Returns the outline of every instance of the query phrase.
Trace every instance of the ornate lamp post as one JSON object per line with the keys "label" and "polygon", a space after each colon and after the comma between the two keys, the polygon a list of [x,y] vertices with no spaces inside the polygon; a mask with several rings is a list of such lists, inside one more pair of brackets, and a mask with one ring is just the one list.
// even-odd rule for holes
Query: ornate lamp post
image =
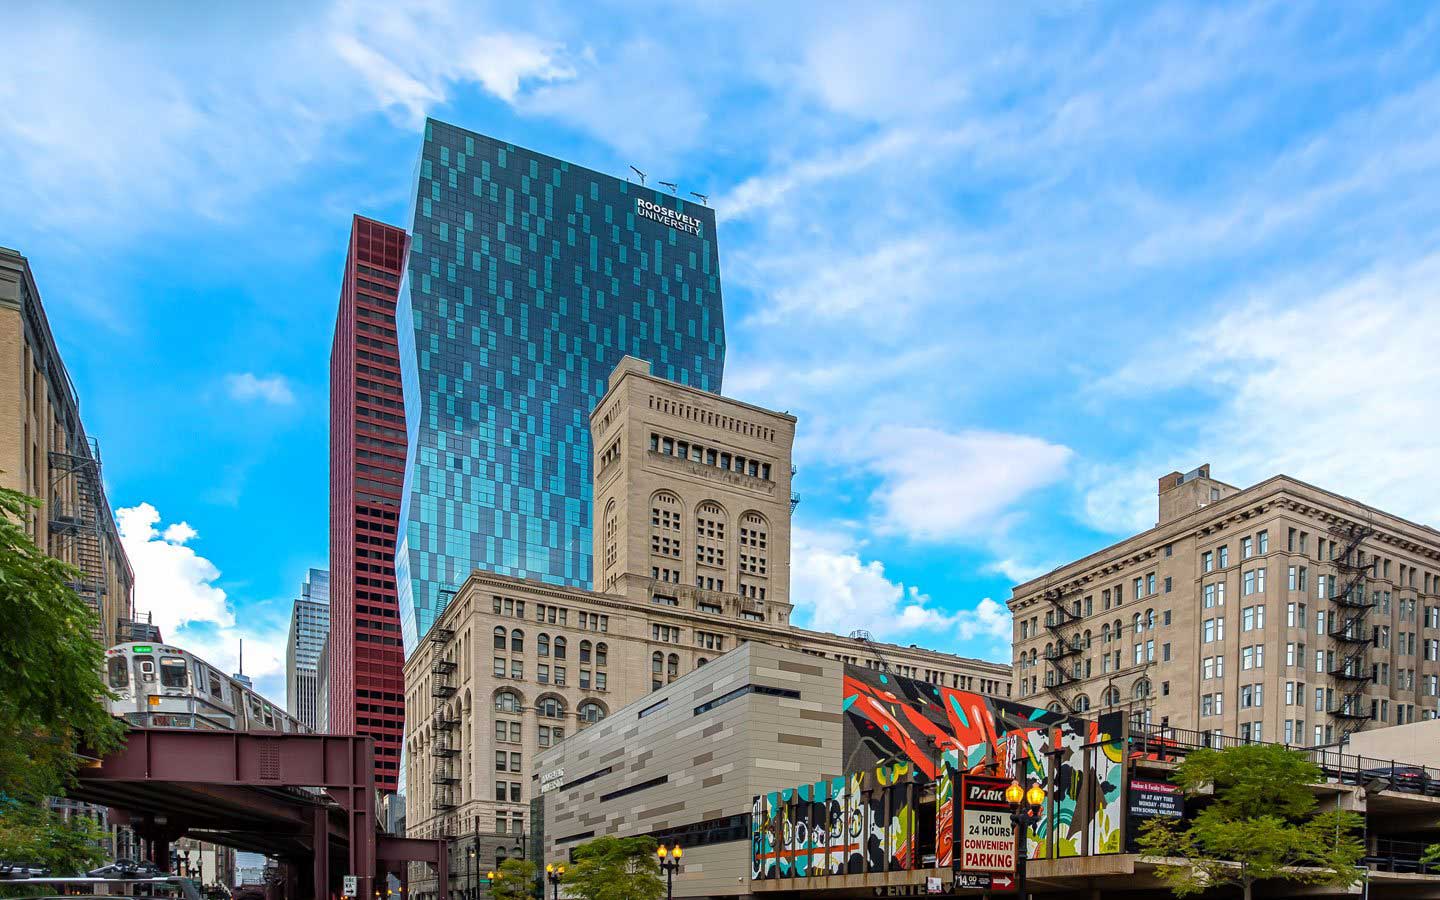
{"label": "ornate lamp post", "polygon": [[1018,830],[1017,842],[1016,883],[1019,900],[1026,900],[1026,874],[1029,828],[1039,820],[1046,797],[1045,790],[1037,784],[1032,784],[1027,791],[1018,781],[1013,781],[1005,790],[1005,798],[1011,809],[1011,822]]}
{"label": "ornate lamp post", "polygon": [[545,869],[547,881],[553,886],[553,896],[554,900],[559,900],[559,888],[565,869],[564,865],[547,864]]}
{"label": "ornate lamp post", "polygon": [[468,849],[468,855],[467,872],[469,884],[469,889],[468,893],[472,900],[478,896],[478,878],[477,855],[476,847],[473,846]]}
{"label": "ornate lamp post", "polygon": [[494,871],[490,871],[486,874],[490,881],[491,887],[490,893],[493,895],[493,887],[496,882],[503,877],[503,872]]}
{"label": "ornate lamp post", "polygon": [[660,860],[659,864],[661,869],[667,873],[667,900],[673,900],[673,876],[680,866],[682,854],[682,848],[677,842],[673,848],[668,850],[662,842],[656,852]]}

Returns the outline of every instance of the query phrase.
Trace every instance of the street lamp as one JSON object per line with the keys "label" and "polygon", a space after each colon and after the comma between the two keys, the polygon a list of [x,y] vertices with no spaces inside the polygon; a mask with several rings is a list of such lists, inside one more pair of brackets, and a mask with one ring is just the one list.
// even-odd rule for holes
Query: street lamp
{"label": "street lamp", "polygon": [[1013,826],[1018,829],[1016,861],[1016,884],[1019,900],[1026,900],[1026,869],[1028,850],[1028,829],[1039,820],[1046,797],[1046,791],[1037,784],[1032,784],[1027,791],[1018,781],[1013,781],[1005,790],[1005,798],[1011,809],[1011,819]]}
{"label": "street lamp", "polygon": [[659,864],[661,869],[667,873],[667,900],[673,900],[673,877],[676,870],[681,866],[682,848],[677,842],[672,849],[668,850],[662,842],[656,852],[660,860]]}
{"label": "street lamp", "polygon": [[467,875],[470,883],[469,888],[469,895],[472,899],[478,897],[478,871],[476,861],[477,855],[476,848],[472,846],[468,851]]}
{"label": "street lamp", "polygon": [[486,873],[490,883],[490,892],[493,896],[494,886],[495,882],[502,878],[504,872],[490,871]]}
{"label": "street lamp", "polygon": [[554,900],[559,900],[558,890],[565,870],[564,865],[547,864],[545,869],[548,882],[553,886],[553,896]]}

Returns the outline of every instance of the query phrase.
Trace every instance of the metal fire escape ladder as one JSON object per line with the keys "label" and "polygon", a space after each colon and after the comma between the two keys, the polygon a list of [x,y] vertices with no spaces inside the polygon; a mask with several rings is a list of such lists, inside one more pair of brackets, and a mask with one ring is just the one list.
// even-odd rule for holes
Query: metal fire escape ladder
{"label": "metal fire escape ladder", "polygon": [[874,655],[881,670],[891,676],[899,677],[899,673],[893,669],[879,647],[873,640],[872,633],[864,629],[856,629],[849,634],[850,638],[861,642]]}
{"label": "metal fire escape ladder", "polygon": [[50,470],[50,496],[49,511],[50,555],[70,563],[78,570],[71,586],[96,614],[95,636],[103,641],[105,630],[104,601],[108,588],[108,565],[105,551],[106,529],[98,442],[87,437],[83,448],[72,447],[70,452],[53,451],[48,454]]}
{"label": "metal fire escape ladder", "polygon": [[1355,523],[1347,526],[1338,525],[1328,529],[1333,541],[1341,548],[1334,560],[1336,573],[1332,595],[1331,625],[1328,632],[1333,642],[1336,661],[1329,673],[1335,683],[1334,691],[1338,699],[1330,710],[1331,716],[1340,721],[1338,740],[1363,727],[1370,716],[1365,697],[1367,683],[1371,681],[1369,650],[1375,640],[1368,618],[1374,602],[1367,595],[1366,575],[1370,565],[1365,562],[1361,543],[1374,532],[1368,525]]}
{"label": "metal fire escape ladder", "polygon": [[1046,611],[1045,627],[1054,639],[1043,655],[1051,669],[1045,673],[1044,684],[1047,692],[1055,698],[1066,712],[1075,712],[1073,705],[1063,688],[1082,680],[1076,675],[1075,668],[1080,664],[1079,655],[1082,651],[1080,634],[1076,631],[1066,631],[1077,625],[1081,618],[1065,607],[1065,592],[1060,588],[1047,589],[1043,597],[1051,608]]}
{"label": "metal fire escape ladder", "polygon": [[447,709],[448,702],[458,691],[452,680],[457,667],[450,649],[455,631],[437,624],[431,628],[428,635],[431,657],[431,695],[434,701],[432,713],[433,734],[430,749],[433,764],[431,781],[433,789],[433,806],[436,818],[436,836],[453,839],[456,831],[453,812],[456,807],[455,790],[459,781],[456,758],[460,753],[456,733],[460,724]]}

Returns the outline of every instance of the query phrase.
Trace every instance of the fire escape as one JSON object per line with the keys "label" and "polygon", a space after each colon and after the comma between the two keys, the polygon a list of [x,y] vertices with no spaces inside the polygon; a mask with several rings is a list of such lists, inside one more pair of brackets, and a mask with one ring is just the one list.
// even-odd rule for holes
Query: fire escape
{"label": "fire escape", "polygon": [[1368,652],[1374,640],[1367,618],[1373,606],[1367,597],[1366,570],[1360,543],[1374,532],[1366,525],[1333,526],[1329,531],[1340,551],[1335,558],[1336,575],[1331,598],[1335,605],[1332,611],[1329,635],[1334,643],[1335,662],[1328,673],[1336,683],[1334,689],[1338,699],[1330,709],[1331,716],[1339,721],[1339,739],[1363,727],[1370,714],[1365,698],[1366,684],[1372,679]]}
{"label": "fire escape", "polygon": [[71,586],[96,614],[95,638],[103,640],[105,611],[104,602],[108,584],[107,557],[105,551],[106,532],[98,444],[93,438],[87,438],[81,452],[50,452],[48,456],[51,474],[49,511],[50,555],[70,563],[77,571]]}
{"label": "fire escape", "polygon": [[1051,608],[1046,610],[1045,627],[1054,640],[1044,652],[1044,657],[1050,667],[1043,678],[1046,691],[1054,697],[1066,712],[1075,712],[1071,699],[1066,695],[1065,688],[1079,681],[1080,655],[1083,649],[1079,632],[1073,629],[1082,617],[1065,606],[1063,589],[1055,588],[1046,591],[1044,597]]}
{"label": "fire escape", "polygon": [[456,807],[456,786],[459,781],[457,770],[459,750],[457,733],[461,723],[448,711],[448,701],[458,692],[452,678],[458,666],[448,652],[455,632],[437,624],[431,628],[428,637],[431,649],[432,697],[435,701],[432,716],[434,734],[430,752],[434,762],[432,775],[433,805],[436,818],[435,836],[453,840],[457,831],[453,813]]}

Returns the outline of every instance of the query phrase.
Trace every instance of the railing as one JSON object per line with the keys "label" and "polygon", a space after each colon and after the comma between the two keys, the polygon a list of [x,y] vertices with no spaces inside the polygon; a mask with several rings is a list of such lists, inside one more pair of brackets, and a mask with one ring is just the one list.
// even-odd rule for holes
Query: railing
{"label": "railing", "polygon": [[[1386,790],[1440,797],[1440,768],[1348,754],[1327,747],[1294,747],[1320,768],[1325,777],[1344,784],[1361,786],[1375,790]],[[1130,748],[1131,758],[1164,762],[1180,762],[1192,749],[1220,749],[1263,742],[1193,730],[1135,723],[1131,727]]]}
{"label": "railing", "polygon": [[1374,849],[1363,858],[1364,864],[1380,871],[1403,873],[1440,874],[1440,863],[1423,864],[1420,860],[1428,845],[1421,842],[1393,840],[1388,838],[1378,838]]}

